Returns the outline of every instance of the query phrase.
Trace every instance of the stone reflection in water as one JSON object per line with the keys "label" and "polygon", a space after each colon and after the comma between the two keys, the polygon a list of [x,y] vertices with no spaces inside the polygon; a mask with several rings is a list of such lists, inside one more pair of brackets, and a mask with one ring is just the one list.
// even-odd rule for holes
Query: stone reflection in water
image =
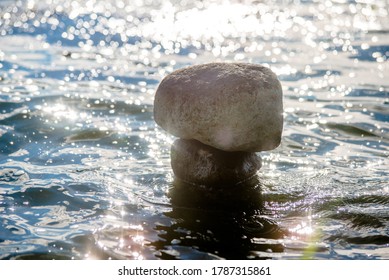
{"label": "stone reflection in water", "polygon": [[264,211],[261,195],[261,185],[256,176],[243,183],[232,186],[217,186],[213,187],[188,184],[176,179],[171,188],[169,194],[172,205],[172,210],[164,214],[175,220],[175,224],[169,226],[163,225],[157,225],[156,230],[160,232],[158,241],[151,243],[161,253],[159,257],[163,259],[215,259],[219,258],[232,259],[267,258],[270,252],[282,252],[284,247],[280,244],[253,244],[253,239],[263,238],[272,239],[284,238],[285,233],[274,221],[263,215]]}

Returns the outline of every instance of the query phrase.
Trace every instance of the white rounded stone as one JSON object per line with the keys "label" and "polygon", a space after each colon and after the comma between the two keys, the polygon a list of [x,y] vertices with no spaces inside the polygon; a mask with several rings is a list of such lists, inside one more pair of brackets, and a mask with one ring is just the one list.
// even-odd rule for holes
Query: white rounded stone
{"label": "white rounded stone", "polygon": [[281,85],[275,74],[268,68],[261,65],[244,63],[210,63],[185,68],[175,71],[164,78],[157,89],[154,104],[154,116],[156,123],[173,135],[185,139],[195,139],[203,143],[224,151],[261,151],[274,149],[280,144],[283,125],[283,115],[282,90]]}

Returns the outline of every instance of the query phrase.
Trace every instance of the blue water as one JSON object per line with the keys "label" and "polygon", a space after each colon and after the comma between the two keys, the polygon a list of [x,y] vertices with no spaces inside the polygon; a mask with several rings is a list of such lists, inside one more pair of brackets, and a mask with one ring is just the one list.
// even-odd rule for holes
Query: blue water
{"label": "blue water", "polygon": [[[58,1],[0,1],[0,259],[287,259],[389,259],[389,26],[387,1],[145,1]],[[187,191],[175,182],[170,165],[170,146],[174,139],[155,124],[153,117],[153,98],[158,83],[164,76],[181,67],[212,61],[242,61],[267,65],[278,75],[283,85],[285,120],[282,144],[273,151],[260,153],[264,163],[256,179],[235,189],[220,186],[220,190],[212,190],[212,199],[206,199],[194,190]]]}

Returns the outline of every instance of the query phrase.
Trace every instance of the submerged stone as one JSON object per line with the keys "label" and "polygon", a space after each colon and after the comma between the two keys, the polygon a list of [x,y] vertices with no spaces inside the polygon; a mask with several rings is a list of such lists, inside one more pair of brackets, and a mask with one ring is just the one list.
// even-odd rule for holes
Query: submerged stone
{"label": "submerged stone", "polygon": [[283,125],[283,119],[282,88],[276,76],[270,69],[260,65],[243,63],[212,63],[188,67],[176,71],[165,77],[160,84],[157,90],[154,103],[154,116],[156,123],[170,133],[178,137],[186,139],[195,139],[207,145],[226,151],[261,151],[274,149],[280,144]]}
{"label": "submerged stone", "polygon": [[176,139],[171,148],[171,163],[174,174],[179,179],[185,182],[198,185],[214,186],[215,185],[234,185],[242,182],[254,176],[261,165],[261,159],[256,153],[250,152],[226,152],[201,143],[196,140],[192,140]]}

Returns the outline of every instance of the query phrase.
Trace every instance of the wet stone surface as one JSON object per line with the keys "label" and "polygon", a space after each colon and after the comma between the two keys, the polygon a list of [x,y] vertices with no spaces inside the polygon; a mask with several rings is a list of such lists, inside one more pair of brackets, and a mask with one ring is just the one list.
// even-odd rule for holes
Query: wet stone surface
{"label": "wet stone surface", "polygon": [[172,144],[171,153],[171,163],[173,171],[176,177],[185,182],[197,185],[215,186],[216,185],[234,185],[242,182],[255,175],[261,166],[261,159],[256,153],[246,152],[226,152],[201,143],[196,140],[188,140],[178,139]]}

